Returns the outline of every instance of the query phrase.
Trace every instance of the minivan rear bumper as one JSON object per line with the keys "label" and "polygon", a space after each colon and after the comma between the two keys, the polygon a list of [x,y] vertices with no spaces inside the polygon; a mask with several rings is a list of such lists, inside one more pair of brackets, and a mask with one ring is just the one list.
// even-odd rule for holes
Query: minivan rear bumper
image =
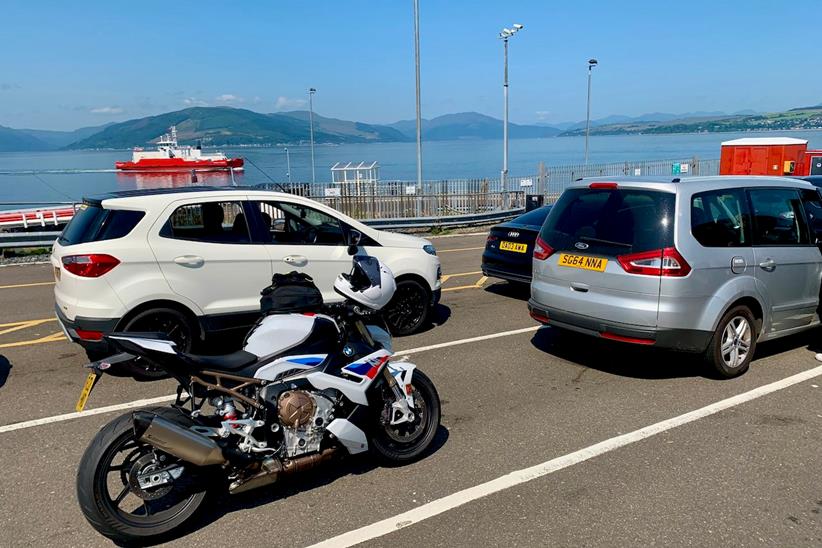
{"label": "minivan rear bumper", "polygon": [[99,332],[105,335],[115,330],[116,326],[120,320],[119,318],[93,318],[77,317],[73,320],[69,320],[62,312],[58,306],[55,306],[56,316],[64,331],[71,341],[77,343],[85,349],[90,351],[102,353],[110,351],[110,345],[102,338],[99,340],[89,340],[81,338],[78,334],[78,330],[90,332]]}
{"label": "minivan rear bumper", "polygon": [[541,323],[567,329],[592,336],[623,342],[652,346],[660,348],[691,352],[703,352],[707,347],[713,333],[706,331],[679,329],[661,329],[638,326],[603,320],[567,311],[556,309],[536,302],[531,298],[528,303],[529,311],[534,318]]}

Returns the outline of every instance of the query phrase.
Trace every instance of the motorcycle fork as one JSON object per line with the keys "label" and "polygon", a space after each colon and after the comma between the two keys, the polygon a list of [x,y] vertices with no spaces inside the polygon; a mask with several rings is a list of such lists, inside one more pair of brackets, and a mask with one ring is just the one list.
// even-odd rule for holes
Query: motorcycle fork
{"label": "motorcycle fork", "polygon": [[394,395],[395,401],[391,403],[390,418],[390,424],[395,425],[414,421],[414,413],[408,400],[413,398],[410,394],[406,395],[404,392],[404,387],[401,387],[390,370],[390,366],[386,365],[382,371],[388,385]]}

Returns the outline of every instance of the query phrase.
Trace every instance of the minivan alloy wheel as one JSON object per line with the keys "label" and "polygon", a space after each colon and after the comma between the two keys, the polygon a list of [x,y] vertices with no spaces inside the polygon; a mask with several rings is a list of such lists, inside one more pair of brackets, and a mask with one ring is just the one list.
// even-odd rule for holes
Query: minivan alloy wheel
{"label": "minivan alloy wheel", "polygon": [[726,326],[723,332],[721,346],[721,351],[722,359],[729,368],[739,368],[745,361],[751,348],[752,331],[750,323],[745,317],[739,316],[734,316]]}

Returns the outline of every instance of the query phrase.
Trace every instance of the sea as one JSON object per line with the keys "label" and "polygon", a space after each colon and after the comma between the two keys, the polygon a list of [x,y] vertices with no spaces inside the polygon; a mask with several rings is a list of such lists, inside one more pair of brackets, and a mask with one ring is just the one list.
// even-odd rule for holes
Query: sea
{"label": "sea", "polygon": [[[116,173],[113,168],[115,161],[131,159],[131,150],[71,151],[0,153],[0,209],[15,209],[50,202],[80,201],[84,196],[119,190],[190,185],[191,174]],[[810,148],[822,148],[822,130],[816,131],[798,131],[611,136],[593,136],[589,142],[589,163],[633,162],[643,160],[714,159],[720,156],[720,142],[736,138],[785,136],[808,139]],[[245,171],[232,175],[222,172],[197,174],[199,184],[222,185],[253,185],[261,183],[288,181],[288,155],[292,182],[312,182],[310,146],[304,145],[284,147],[227,147],[220,150],[231,156],[243,156],[246,160]],[[423,142],[423,179],[428,180],[498,177],[502,166],[502,140],[456,140]],[[380,180],[416,180],[416,145],[412,142],[333,145],[315,144],[315,180],[319,183],[331,181],[331,167],[338,163],[378,162]],[[514,139],[509,142],[509,172],[512,177],[536,175],[540,161],[549,166],[583,163],[585,137],[555,137],[539,139]]]}

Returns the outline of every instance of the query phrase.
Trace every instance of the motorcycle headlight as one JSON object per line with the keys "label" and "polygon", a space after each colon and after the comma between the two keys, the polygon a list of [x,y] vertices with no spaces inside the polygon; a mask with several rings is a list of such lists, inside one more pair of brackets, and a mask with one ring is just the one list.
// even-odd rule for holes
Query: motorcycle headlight
{"label": "motorcycle headlight", "polygon": [[428,245],[423,246],[423,250],[427,253],[431,255],[436,256],[437,255],[435,247],[431,244],[426,244]]}

